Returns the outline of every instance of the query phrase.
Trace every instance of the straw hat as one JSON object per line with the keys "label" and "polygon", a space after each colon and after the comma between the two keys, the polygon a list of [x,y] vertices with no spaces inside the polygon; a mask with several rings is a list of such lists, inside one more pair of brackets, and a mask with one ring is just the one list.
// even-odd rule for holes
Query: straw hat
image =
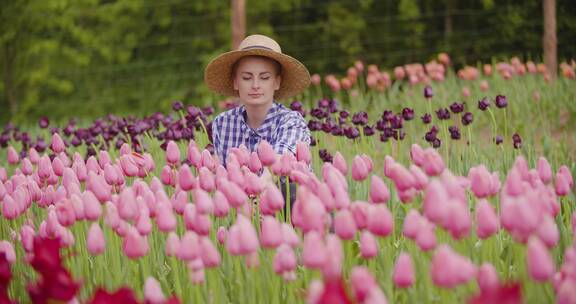
{"label": "straw hat", "polygon": [[278,43],[269,37],[262,35],[250,35],[241,42],[237,50],[224,53],[211,61],[207,66],[204,73],[204,80],[208,88],[213,91],[222,95],[238,97],[238,91],[234,90],[233,83],[232,68],[235,62],[243,57],[253,55],[267,57],[277,61],[281,65],[282,69],[281,73],[282,79],[280,87],[275,93],[274,97],[278,99],[284,99],[301,93],[310,83],[310,74],[304,65],[296,59],[281,52],[281,49]]}

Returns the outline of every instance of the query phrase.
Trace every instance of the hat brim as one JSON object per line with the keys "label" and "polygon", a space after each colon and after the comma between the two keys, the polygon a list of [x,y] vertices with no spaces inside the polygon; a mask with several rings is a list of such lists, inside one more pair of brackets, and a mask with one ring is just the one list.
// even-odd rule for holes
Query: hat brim
{"label": "hat brim", "polygon": [[228,96],[238,97],[238,91],[234,90],[232,74],[232,68],[235,62],[241,58],[247,56],[262,56],[270,58],[279,62],[282,67],[282,79],[280,87],[273,96],[277,99],[285,99],[297,95],[306,89],[310,83],[310,74],[304,65],[296,59],[288,55],[264,49],[252,49],[248,50],[240,50],[232,51],[222,54],[210,62],[207,66],[204,73],[204,81],[208,88],[216,93]]}

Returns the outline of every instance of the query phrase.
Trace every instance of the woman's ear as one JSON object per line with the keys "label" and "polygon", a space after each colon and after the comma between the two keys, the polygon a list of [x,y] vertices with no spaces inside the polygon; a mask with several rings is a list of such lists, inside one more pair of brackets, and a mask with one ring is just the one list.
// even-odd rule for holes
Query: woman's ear
{"label": "woman's ear", "polygon": [[233,82],[233,89],[237,91],[238,89],[239,91],[238,86],[237,82],[236,77],[234,77],[232,78]]}
{"label": "woman's ear", "polygon": [[275,82],[274,87],[275,90],[279,90],[281,84],[282,78],[282,76],[281,75],[277,75],[275,78]]}

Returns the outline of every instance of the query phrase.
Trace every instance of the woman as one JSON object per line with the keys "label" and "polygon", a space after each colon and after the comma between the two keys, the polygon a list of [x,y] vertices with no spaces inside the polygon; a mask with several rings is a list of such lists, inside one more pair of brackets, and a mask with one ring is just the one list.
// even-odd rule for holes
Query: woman
{"label": "woman", "polygon": [[271,144],[277,154],[288,152],[295,153],[297,142],[310,143],[310,132],[304,119],[298,112],[292,111],[281,104],[277,103],[275,99],[285,99],[296,95],[303,91],[310,83],[310,76],[305,66],[297,60],[282,53],[279,45],[271,38],[261,35],[252,35],[245,38],[241,43],[238,50],[225,53],[210,62],[206,68],[204,78],[207,87],[213,91],[224,95],[238,97],[242,105],[218,115],[212,123],[212,133],[214,149],[222,164],[226,164],[229,149],[243,144],[251,151],[255,151],[259,143],[264,140]]}

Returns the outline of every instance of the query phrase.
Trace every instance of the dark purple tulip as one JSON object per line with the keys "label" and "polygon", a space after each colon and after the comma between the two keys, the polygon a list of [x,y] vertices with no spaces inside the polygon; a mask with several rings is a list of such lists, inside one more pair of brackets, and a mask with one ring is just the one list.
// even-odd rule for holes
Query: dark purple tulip
{"label": "dark purple tulip", "polygon": [[26,158],[27,154],[27,150],[26,149],[22,149],[19,153],[20,160],[21,159],[22,159]]}
{"label": "dark purple tulip", "polygon": [[433,91],[431,86],[430,85],[426,85],[424,89],[424,97],[427,99],[429,99],[433,97]]}
{"label": "dark purple tulip", "polygon": [[344,128],[340,126],[334,126],[330,131],[324,132],[329,133],[334,136],[340,136],[345,135]]}
{"label": "dark purple tulip", "polygon": [[178,111],[182,110],[184,106],[182,102],[180,101],[174,101],[172,104],[172,108],[174,111]]}
{"label": "dark purple tulip", "polygon": [[39,122],[39,127],[43,129],[47,128],[49,125],[49,119],[46,117],[44,116],[40,118],[38,124]]}
{"label": "dark purple tulip", "polygon": [[389,127],[386,127],[383,132],[384,136],[388,137],[389,138],[398,136],[397,135],[397,131]]}
{"label": "dark purple tulip", "polygon": [[478,108],[483,111],[485,111],[490,105],[490,101],[488,97],[485,97],[479,101],[478,102]]}
{"label": "dark purple tulip", "polygon": [[522,140],[519,134],[518,133],[514,133],[512,137],[513,141],[513,145],[515,149],[517,149],[521,148],[522,144]]}
{"label": "dark purple tulip", "polygon": [[308,125],[308,129],[309,127],[310,131],[317,131],[322,129],[322,123],[320,121],[314,120],[309,120]]}
{"label": "dark purple tulip", "polygon": [[393,129],[401,129],[403,126],[403,119],[401,115],[395,115],[389,120],[390,124]]}
{"label": "dark purple tulip", "polygon": [[324,109],[320,108],[313,108],[310,113],[312,116],[318,119],[320,119],[324,118],[328,116],[328,114]]}
{"label": "dark purple tulip", "polygon": [[503,95],[497,95],[495,99],[495,103],[498,108],[505,108],[507,105],[507,98]]}
{"label": "dark purple tulip", "polygon": [[386,126],[386,121],[382,120],[378,120],[376,123],[376,129],[380,131],[382,131],[386,128],[387,124]]}
{"label": "dark purple tulip", "polygon": [[290,105],[290,109],[294,111],[300,111],[303,107],[302,103],[299,101],[293,101]]}
{"label": "dark purple tulip", "polygon": [[332,162],[333,158],[333,156],[325,149],[320,149],[319,151],[319,155],[323,162]]}
{"label": "dark purple tulip", "polygon": [[310,137],[310,146],[315,146],[317,145],[317,141],[316,141],[315,137],[311,136]]}
{"label": "dark purple tulip", "polygon": [[214,155],[214,147],[212,143],[208,143],[205,147],[205,148],[210,154]]}
{"label": "dark purple tulip", "polygon": [[389,119],[392,119],[395,115],[392,111],[388,110],[385,110],[382,115],[382,119],[387,122],[391,120]]}
{"label": "dark purple tulip", "polygon": [[402,111],[402,118],[403,116],[404,120],[409,121],[413,119],[414,117],[414,110],[410,108],[404,108]]}
{"label": "dark purple tulip", "polygon": [[334,122],[330,120],[331,121],[327,121],[323,123],[322,124],[322,131],[327,132],[325,133],[330,133],[333,128],[337,127],[337,126]]}
{"label": "dark purple tulip", "polygon": [[37,151],[37,152],[41,153],[45,151],[46,150],[48,146],[47,145],[42,137],[38,137],[36,143],[34,147]]}
{"label": "dark purple tulip", "polygon": [[429,124],[431,122],[432,118],[432,117],[429,113],[425,113],[421,118],[424,124]]}
{"label": "dark purple tulip", "polygon": [[473,114],[471,112],[467,112],[462,116],[461,120],[463,125],[466,126],[472,123],[473,121]]}
{"label": "dark purple tulip", "polygon": [[318,101],[318,107],[323,108],[328,108],[330,104],[330,101],[327,99],[322,99]]}
{"label": "dark purple tulip", "polygon": [[499,135],[497,135],[495,139],[495,143],[498,145],[502,143],[503,141],[503,137]]}
{"label": "dark purple tulip", "polygon": [[381,133],[380,136],[380,141],[382,142],[386,142],[390,139],[389,138],[385,133]]}
{"label": "dark purple tulip", "polygon": [[362,112],[355,113],[352,118],[352,123],[356,125],[366,125],[368,122],[368,115],[367,113],[362,111]]}
{"label": "dark purple tulip", "polygon": [[207,106],[202,108],[202,113],[207,116],[209,116],[213,114],[214,112],[214,108],[210,106]]}
{"label": "dark purple tulip", "polygon": [[396,140],[403,140],[405,137],[406,133],[402,130],[399,130],[394,133],[393,138]]}
{"label": "dark purple tulip", "polygon": [[347,127],[342,129],[344,129],[344,134],[347,138],[352,139],[354,139],[360,136],[360,133],[357,127]]}
{"label": "dark purple tulip", "polygon": [[[198,108],[194,106],[189,106],[188,105],[187,110],[188,115],[190,115],[191,119],[194,119],[201,115],[201,110]],[[160,120],[163,118],[161,117],[157,117],[158,120]],[[162,114],[158,115],[159,116]]]}
{"label": "dark purple tulip", "polygon": [[8,134],[4,134],[0,136],[0,146],[4,148],[6,148],[8,145],[9,140],[10,142],[10,135]]}
{"label": "dark purple tulip", "polygon": [[82,142],[78,137],[74,136],[71,141],[71,144],[75,147],[77,147],[82,144]]}
{"label": "dark purple tulip", "polygon": [[335,99],[331,99],[329,102],[328,108],[328,112],[331,113],[335,113],[339,111],[339,108],[338,103]]}
{"label": "dark purple tulip", "polygon": [[373,127],[369,126],[364,126],[363,131],[364,135],[367,136],[371,136],[375,134],[375,131]]}
{"label": "dark purple tulip", "polygon": [[464,108],[464,104],[463,103],[459,103],[455,102],[450,105],[450,110],[455,114],[457,114],[463,112]]}
{"label": "dark purple tulip", "polygon": [[449,129],[450,135],[453,140],[458,140],[462,137],[461,136],[460,132],[457,126],[450,126]]}
{"label": "dark purple tulip", "polygon": [[435,138],[433,142],[432,143],[433,147],[435,148],[439,148],[441,145],[441,140],[439,138]]}
{"label": "dark purple tulip", "polygon": [[96,152],[94,148],[90,146],[88,147],[87,148],[86,156],[87,158],[91,156],[96,156]]}
{"label": "dark purple tulip", "polygon": [[436,138],[436,133],[434,133],[430,131],[428,131],[425,135],[425,137],[424,137],[426,141],[432,143],[437,137]]}
{"label": "dark purple tulip", "polygon": [[438,119],[442,120],[446,120],[450,118],[450,113],[448,109],[444,108],[441,108],[436,111],[436,112]]}
{"label": "dark purple tulip", "polygon": [[350,113],[348,111],[344,110],[343,110],[339,112],[339,117],[343,119],[345,119],[349,117]]}
{"label": "dark purple tulip", "polygon": [[433,134],[438,134],[439,130],[439,127],[435,125],[433,125],[430,130],[430,132],[435,133]]}
{"label": "dark purple tulip", "polygon": [[50,129],[50,134],[59,133],[59,129],[56,127],[54,127]]}

